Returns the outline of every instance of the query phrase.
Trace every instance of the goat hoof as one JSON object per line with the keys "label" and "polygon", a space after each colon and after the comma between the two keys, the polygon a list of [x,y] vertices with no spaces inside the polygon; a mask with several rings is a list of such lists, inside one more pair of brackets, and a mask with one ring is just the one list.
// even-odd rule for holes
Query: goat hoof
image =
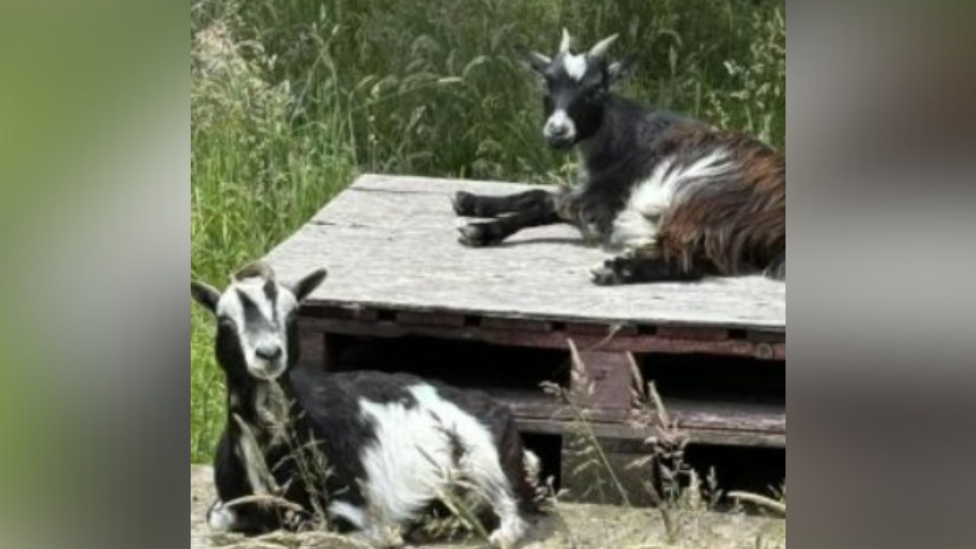
{"label": "goat hoof", "polygon": [[212,531],[216,533],[230,533],[234,532],[237,526],[237,517],[233,510],[226,508],[222,502],[218,500],[211,507],[207,514],[207,521]]}
{"label": "goat hoof", "polygon": [[497,242],[489,233],[486,226],[482,224],[469,224],[458,229],[460,233],[459,243],[468,247],[477,248],[489,246]]}
{"label": "goat hoof", "polygon": [[515,530],[500,529],[489,536],[489,543],[492,549],[514,549],[518,546],[520,541],[524,536],[524,529],[521,527]]}
{"label": "goat hoof", "polygon": [[594,284],[601,286],[613,286],[622,284],[624,281],[615,267],[614,260],[609,260],[598,266],[591,271],[591,279]]}
{"label": "goat hoof", "polygon": [[467,217],[476,217],[475,198],[470,192],[459,191],[451,198],[453,209],[458,216]]}

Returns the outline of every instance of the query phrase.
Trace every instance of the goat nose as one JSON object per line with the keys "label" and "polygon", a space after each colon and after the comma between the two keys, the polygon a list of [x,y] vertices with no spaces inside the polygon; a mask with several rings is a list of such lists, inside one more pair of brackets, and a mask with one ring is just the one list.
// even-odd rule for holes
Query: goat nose
{"label": "goat nose", "polygon": [[273,361],[282,357],[283,349],[279,346],[266,345],[258,348],[256,352],[257,357],[266,361]]}
{"label": "goat nose", "polygon": [[547,128],[547,132],[554,137],[561,137],[566,136],[569,132],[568,126],[561,124],[549,124]]}

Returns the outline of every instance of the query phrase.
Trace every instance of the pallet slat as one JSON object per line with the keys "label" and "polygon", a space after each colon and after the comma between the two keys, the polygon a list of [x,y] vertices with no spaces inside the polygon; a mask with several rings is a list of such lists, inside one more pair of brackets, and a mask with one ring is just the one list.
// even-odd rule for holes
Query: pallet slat
{"label": "pallet slat", "polygon": [[526,332],[507,330],[489,330],[474,326],[459,326],[447,327],[421,324],[405,325],[391,322],[364,323],[311,317],[306,321],[317,326],[323,332],[357,336],[396,337],[419,336],[481,341],[491,344],[568,350],[568,339],[575,341],[580,348],[598,348],[602,350],[642,353],[696,354],[715,354],[775,361],[786,360],[786,344],[755,343],[747,340],[680,340],[644,335],[625,337],[617,335],[612,338],[602,335],[571,334],[564,332]]}
{"label": "pallet slat", "polygon": [[[669,411],[681,430],[687,432],[693,442],[707,444],[756,446],[761,447],[786,447],[786,408],[725,402],[665,401]],[[581,411],[549,399],[544,395],[536,395],[507,391],[488,391],[493,397],[511,407],[521,427],[528,432],[547,434],[562,434],[573,431]],[[627,421],[621,422],[615,410],[591,410],[586,415],[586,419],[598,437],[640,440],[653,436],[654,430],[638,428]]]}
{"label": "pallet slat", "polygon": [[696,326],[785,332],[785,285],[758,277],[710,280],[697,284],[662,284],[604,288],[590,284],[588,270],[605,258],[603,250],[582,246],[579,234],[569,226],[560,225],[523,231],[502,246],[488,249],[468,249],[457,243],[457,219],[450,206],[449,197],[459,189],[499,195],[526,189],[524,185],[388,176],[364,176],[317,215],[314,220],[273,251],[268,258],[283,279],[294,279],[323,265],[330,270],[330,280],[312,296],[312,303],[334,306],[360,306],[416,312],[449,312],[506,318],[562,322]]}

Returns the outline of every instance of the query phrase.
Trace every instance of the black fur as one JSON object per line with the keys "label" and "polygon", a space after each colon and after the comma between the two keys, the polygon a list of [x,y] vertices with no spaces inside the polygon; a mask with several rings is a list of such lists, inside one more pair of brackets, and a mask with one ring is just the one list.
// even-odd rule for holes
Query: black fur
{"label": "black fur", "polygon": [[715,175],[683,178],[679,185],[704,182],[677,199],[653,222],[656,228],[646,247],[630,250],[593,271],[593,281],[605,285],[640,282],[697,280],[707,275],[729,276],[765,272],[769,277],[785,280],[785,158],[757,140],[732,132],[723,132],[697,120],[644,106],[609,91],[611,86],[630,71],[630,62],[607,63],[603,58],[587,56],[587,71],[580,80],[569,77],[563,61],[568,53],[562,52],[551,61],[539,54],[530,54],[529,65],[545,78],[547,87],[544,103],[547,118],[557,110],[567,111],[576,131],[572,139],[560,132],[547,134],[550,144],[559,149],[575,147],[583,160],[579,183],[574,188],[551,191],[536,190],[507,197],[489,197],[460,192],[454,199],[455,211],[462,216],[495,218],[491,221],[474,223],[461,228],[461,244],[473,247],[495,245],[524,228],[564,222],[576,225],[588,240],[616,249],[612,238],[615,221],[625,208],[636,186],[650,177],[665,159],[674,162],[671,169],[687,168],[721,150],[729,167]]}
{"label": "black fur", "polygon": [[608,286],[646,282],[667,281],[693,281],[701,278],[704,274],[695,270],[685,270],[658,258],[646,258],[621,256],[606,260],[601,268],[593,272],[593,282],[599,285]]}
{"label": "black fur", "polygon": [[626,204],[635,183],[649,177],[656,165],[673,151],[673,144],[661,139],[667,130],[686,122],[686,118],[667,112],[650,111],[627,99],[608,92],[599,108],[589,105],[576,108],[600,111],[586,116],[602,123],[595,129],[586,128],[578,145],[583,159],[585,178],[577,189],[552,191],[538,190],[507,197],[491,197],[460,193],[454,199],[456,212],[462,216],[499,218],[493,221],[474,223],[460,229],[462,243],[475,248],[495,244],[525,228],[567,222],[577,226],[587,236],[606,245],[614,221]]}
{"label": "black fur", "polygon": [[[508,479],[525,511],[535,510],[533,489],[527,480],[523,462],[524,448],[510,411],[482,393],[459,390],[412,376],[372,372],[359,372],[328,374],[313,366],[301,366],[291,370],[282,386],[295,401],[291,420],[295,426],[292,433],[298,438],[289,445],[266,451],[265,458],[279,486],[292,486],[284,498],[311,510],[310,499],[291,451],[314,440],[332,471],[320,494],[329,498],[323,502],[344,501],[358,507],[365,505],[359,482],[366,478],[361,457],[363,449],[376,441],[374,425],[364,419],[359,403],[362,398],[380,404],[400,403],[409,409],[418,405],[407,388],[421,384],[434,385],[439,395],[480,420],[494,435]],[[231,418],[222,439],[215,462],[218,497],[225,502],[251,495],[251,488],[239,455],[235,452],[241,433]],[[280,514],[252,505],[236,508],[244,523],[242,533],[257,535],[293,525],[284,524]],[[252,427],[258,423],[254,409],[238,409],[233,411]],[[244,387],[229,387],[244,403],[253,401],[252,391]],[[454,435],[456,451],[463,452],[463,443]]]}
{"label": "black fur", "polygon": [[[232,506],[237,519],[233,529],[252,536],[284,528],[302,528],[312,520],[316,509],[328,509],[332,502],[345,502],[357,508],[367,507],[360,484],[367,481],[363,459],[364,450],[377,442],[376,428],[364,413],[360,404],[362,400],[384,405],[399,404],[410,411],[420,405],[409,389],[422,383],[434,387],[439,396],[476,418],[493,434],[507,479],[523,509],[534,509],[534,492],[527,479],[522,442],[510,411],[481,393],[456,389],[412,376],[372,372],[326,373],[312,365],[299,365],[299,339],[295,314],[286,319],[289,365],[279,381],[286,403],[286,418],[269,418],[269,407],[258,403],[259,395],[269,393],[268,382],[255,379],[248,372],[238,330],[232,319],[218,319],[215,349],[218,362],[225,373],[228,399],[226,426],[217,449],[215,463],[215,481],[219,502],[224,504],[255,495],[243,450],[244,442],[252,435],[276,486],[284,489],[278,496],[304,509],[300,514],[286,513],[281,506],[250,503]],[[458,462],[465,451],[465,442],[459,433],[445,433]],[[244,301],[245,317],[261,316],[256,307]],[[315,461],[321,455],[329,475],[322,475]],[[354,527],[340,519],[332,525],[341,530]],[[210,292],[196,292],[207,304],[212,301]],[[287,437],[281,437],[280,424],[287,425]],[[267,319],[250,318],[251,322],[268,323]],[[313,464],[312,476],[304,464]]]}
{"label": "black fur", "polygon": [[529,207],[495,221],[470,224],[460,229],[462,242],[471,247],[479,247],[497,244],[524,228],[549,225],[557,223],[561,220],[551,203],[547,201],[538,205]]}
{"label": "black fur", "polygon": [[[432,386],[436,389],[440,397],[454,404],[463,411],[478,419],[493,435],[495,444],[499,452],[503,469],[524,512],[537,512],[535,488],[530,484],[525,466],[525,447],[516,425],[514,416],[509,408],[496,402],[484,392],[457,388],[438,382],[426,380],[422,382]],[[421,379],[413,378],[419,383]]]}

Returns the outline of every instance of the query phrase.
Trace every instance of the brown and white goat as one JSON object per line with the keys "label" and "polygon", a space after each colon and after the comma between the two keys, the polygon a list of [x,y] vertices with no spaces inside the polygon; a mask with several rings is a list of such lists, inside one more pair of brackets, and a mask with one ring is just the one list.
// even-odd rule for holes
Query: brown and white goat
{"label": "brown and white goat", "polygon": [[576,225],[588,240],[600,242],[615,255],[593,270],[593,282],[604,285],[646,282],[696,280],[708,275],[733,276],[759,273],[786,281],[786,157],[752,136],[718,129],[701,121],[645,107],[611,92],[611,87],[632,72],[632,60],[608,62],[606,52],[617,36],[602,41],[585,54],[573,54],[567,31],[556,57],[528,53],[527,63],[546,80],[544,137],[555,149],[578,149],[582,163],[578,186],[557,191],[536,190],[503,197],[480,196],[463,192],[454,197],[455,212],[464,217],[495,218],[491,221],[468,224],[461,228],[461,243],[476,247],[495,245],[524,228],[566,222]]}

